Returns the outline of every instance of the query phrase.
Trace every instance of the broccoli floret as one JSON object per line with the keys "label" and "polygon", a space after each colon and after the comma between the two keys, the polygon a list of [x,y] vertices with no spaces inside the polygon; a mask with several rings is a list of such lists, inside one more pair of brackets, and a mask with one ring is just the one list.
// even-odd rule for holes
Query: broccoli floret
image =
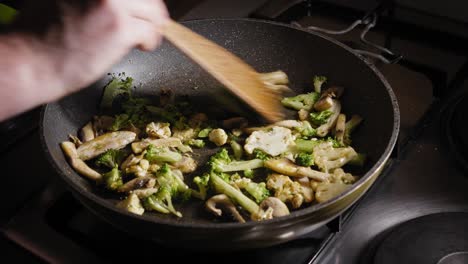
{"label": "broccoli floret", "polygon": [[129,116],[126,114],[119,114],[121,115],[116,115],[114,121],[111,126],[110,129],[112,131],[118,131],[122,129],[126,128],[130,125]]}
{"label": "broccoli floret", "polygon": [[245,177],[249,178],[253,178],[254,176],[254,170],[250,169],[246,169],[248,170],[244,170],[243,173]]}
{"label": "broccoli floret", "polygon": [[226,172],[243,171],[249,169],[255,169],[263,167],[263,160],[257,159],[248,160],[244,161],[236,161],[226,162],[226,160],[220,159],[210,159],[209,163],[212,171],[219,172]]}
{"label": "broccoli floret", "polygon": [[172,201],[172,197],[173,193],[170,187],[165,186],[161,186],[158,191],[158,192],[152,195],[151,195],[143,200],[143,206],[148,210],[154,210],[163,213],[171,213],[179,217],[182,217],[182,214],[174,208]]}
{"label": "broccoli floret", "polygon": [[316,136],[316,129],[314,129],[308,121],[302,121],[301,124],[301,126],[293,128],[296,130],[304,137],[311,137]]}
{"label": "broccoli floret", "polygon": [[326,123],[331,116],[332,116],[333,112],[329,110],[325,110],[325,111],[318,112],[314,112],[310,113],[310,119],[313,124],[319,126]]}
{"label": "broccoli floret", "polygon": [[220,178],[218,174],[212,172],[210,176],[210,181],[214,187],[218,192],[226,195],[232,200],[238,204],[248,212],[251,214],[257,213],[259,210],[259,206],[252,200],[245,195],[239,190],[234,187],[227,182]]}
{"label": "broccoli floret", "polygon": [[178,198],[184,200],[191,196],[191,191],[189,187],[183,182],[183,180],[173,173],[167,164],[163,164],[157,174],[156,180],[157,180],[159,187],[158,192],[146,198],[143,202],[144,207],[149,210],[153,210],[158,211],[162,213],[172,213],[178,217],[182,217],[182,214],[175,209],[172,203],[173,198]]}
{"label": "broccoli floret", "polygon": [[172,151],[165,147],[155,147],[155,146],[151,144],[147,147],[147,151],[145,155],[145,159],[152,163],[160,162],[164,162],[175,163],[181,160],[182,159],[182,155],[178,152]]}
{"label": "broccoli floret", "polygon": [[322,85],[327,81],[327,77],[323,76],[314,76],[313,81],[314,88],[315,92],[320,94],[321,92]]}
{"label": "broccoli floret", "polygon": [[231,183],[241,189],[244,189],[257,203],[261,203],[262,201],[270,196],[270,193],[266,187],[266,185],[264,182],[258,183],[252,182],[250,179],[246,178],[239,178]]}
{"label": "broccoli floret", "polygon": [[107,85],[104,90],[103,96],[101,101],[101,105],[100,105],[102,109],[110,109],[112,106],[114,100],[117,96],[122,94],[126,94],[130,95],[133,79],[130,77],[122,78],[114,77]]}
{"label": "broccoli floret", "polygon": [[102,154],[96,159],[95,164],[98,166],[104,166],[110,168],[118,167],[119,165],[124,159],[126,155],[125,151],[121,150],[111,149],[108,150]]}
{"label": "broccoli floret", "polygon": [[270,159],[271,157],[271,156],[262,150],[260,149],[254,149],[252,154],[255,159],[259,159],[264,161]]}
{"label": "broccoli floret", "polygon": [[205,141],[204,141],[201,139],[190,139],[187,143],[189,144],[187,145],[193,146],[199,148],[203,148],[205,145]]}
{"label": "broccoli floret", "polygon": [[182,115],[181,113],[176,111],[177,110],[171,111],[167,110],[167,109],[150,105],[146,106],[146,110],[150,113],[156,116],[166,122],[168,122],[174,125],[179,120]]}
{"label": "broccoli floret", "polygon": [[344,134],[344,138],[343,140],[346,145],[350,145],[352,141],[351,140],[351,134],[354,129],[361,123],[363,119],[359,116],[357,115],[353,115],[350,120],[346,122],[345,127]]}
{"label": "broccoli floret", "polygon": [[302,152],[298,154],[295,159],[295,163],[301,166],[309,167],[315,164],[314,163],[313,155],[309,153],[307,153]]}
{"label": "broccoli floret", "polygon": [[364,166],[365,162],[367,158],[367,155],[362,153],[357,153],[357,156],[356,156],[347,163],[347,164],[355,166],[360,166],[360,167]]}
{"label": "broccoli floret", "polygon": [[283,106],[297,110],[299,110],[303,109],[308,111],[312,110],[313,106],[315,103],[319,98],[319,93],[311,92],[312,93],[302,94],[292,97],[286,97],[281,100],[281,102]]}
{"label": "broccoli floret", "polygon": [[198,187],[198,192],[201,199],[204,200],[206,199],[207,192],[209,188],[209,183],[208,185],[210,178],[210,174],[205,174],[203,175],[194,177],[193,181]]}
{"label": "broccoli floret", "polygon": [[200,132],[199,130],[198,137],[200,138],[204,138],[208,137],[210,133],[213,129],[209,127],[204,129],[203,128]]}
{"label": "broccoli floret", "polygon": [[110,171],[106,173],[102,174],[103,178],[102,177],[103,183],[107,189],[111,190],[115,190],[124,184],[123,183],[121,173],[117,166]]}

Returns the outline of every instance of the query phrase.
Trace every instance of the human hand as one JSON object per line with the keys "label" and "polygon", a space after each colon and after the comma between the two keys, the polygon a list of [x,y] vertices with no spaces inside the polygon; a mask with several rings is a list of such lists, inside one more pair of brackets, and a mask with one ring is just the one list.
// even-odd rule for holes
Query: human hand
{"label": "human hand", "polygon": [[33,5],[41,2],[40,6],[33,7],[26,9],[23,16],[18,20],[18,28],[27,33],[28,42],[41,59],[43,67],[50,67],[55,80],[50,80],[49,84],[54,84],[58,90],[56,98],[50,98],[52,100],[87,86],[101,77],[111,66],[117,62],[132,48],[138,47],[144,50],[152,50],[160,43],[161,39],[160,31],[169,17],[163,0],[139,0],[135,1],[121,0],[97,0],[77,1],[69,0],[65,1],[53,0],[42,1],[32,0]]}

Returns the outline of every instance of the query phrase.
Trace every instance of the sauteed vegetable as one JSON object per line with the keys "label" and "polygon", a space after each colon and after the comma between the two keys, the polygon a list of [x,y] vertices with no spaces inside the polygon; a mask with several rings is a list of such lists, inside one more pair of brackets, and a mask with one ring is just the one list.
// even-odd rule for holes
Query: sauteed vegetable
{"label": "sauteed vegetable", "polygon": [[[343,113],[339,99],[344,92],[343,88],[335,86],[326,87],[327,77],[315,76],[311,81],[311,87],[303,94],[284,97],[281,102],[286,108],[297,111],[296,118],[282,121],[264,126],[254,126],[245,118],[236,116],[222,120],[211,119],[206,113],[195,111],[188,101],[175,99],[170,90],[162,90],[157,104],[146,98],[135,97],[132,93],[133,79],[120,73],[105,87],[101,107],[105,113],[118,108],[118,114],[96,116],[79,131],[79,137],[70,134],[70,141],[62,142],[61,146],[71,165],[76,171],[106,189],[123,197],[117,206],[133,213],[142,215],[146,210],[183,217],[177,206],[190,199],[200,199],[205,201],[205,208],[216,216],[242,222],[250,220],[264,220],[287,215],[293,210],[329,200],[348,189],[359,178],[343,170],[344,165],[364,166],[365,155],[357,152],[351,145],[352,141],[351,133],[363,120],[356,114],[349,118]],[[287,75],[282,71],[262,74],[262,79],[273,92],[290,93]],[[212,155],[206,163],[202,164],[196,159],[199,150],[211,151]]]}

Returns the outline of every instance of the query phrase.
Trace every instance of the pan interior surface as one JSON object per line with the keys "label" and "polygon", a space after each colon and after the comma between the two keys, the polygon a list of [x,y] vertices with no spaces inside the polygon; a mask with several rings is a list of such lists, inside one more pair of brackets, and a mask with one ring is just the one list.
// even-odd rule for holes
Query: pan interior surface
{"label": "pan interior surface", "polygon": [[[381,164],[383,156],[388,155],[396,136],[396,126],[395,103],[390,90],[375,71],[361,59],[347,49],[321,36],[279,24],[248,20],[201,20],[184,23],[186,26],[226,48],[244,60],[259,72],[269,72],[279,70],[286,72],[290,80],[289,87],[299,93],[313,90],[312,79],[314,75],[325,75],[330,80],[328,85],[339,85],[345,87],[345,93],[341,100],[343,104],[343,111],[349,117],[353,114],[360,114],[365,120],[353,134],[353,146],[358,152],[367,154],[369,158],[366,166],[355,173],[364,178],[371,176],[369,171],[374,170]],[[169,88],[177,95],[191,97],[197,106],[207,110],[209,114],[229,111],[219,106],[230,106],[221,101],[219,83],[170,44],[165,41],[157,50],[150,52],[132,51],[109,71],[113,73],[123,73],[134,78],[135,95],[155,98],[162,88]],[[94,184],[76,173],[69,165],[59,146],[60,142],[67,140],[69,134],[74,134],[95,115],[99,113],[98,107],[104,86],[109,82],[110,77],[106,76],[88,88],[49,105],[43,110],[42,131],[45,147],[54,165],[73,191],[106,207],[112,207],[115,199],[99,192]],[[146,213],[142,219],[156,222],[161,221],[171,221],[174,225],[181,224],[194,226],[215,223],[212,217],[205,212],[201,201],[194,201],[181,205],[176,205],[185,216],[177,219],[169,215]],[[317,205],[297,211],[311,213],[321,205]],[[236,108],[238,101],[232,100],[232,107]],[[286,220],[297,213],[292,213]]]}

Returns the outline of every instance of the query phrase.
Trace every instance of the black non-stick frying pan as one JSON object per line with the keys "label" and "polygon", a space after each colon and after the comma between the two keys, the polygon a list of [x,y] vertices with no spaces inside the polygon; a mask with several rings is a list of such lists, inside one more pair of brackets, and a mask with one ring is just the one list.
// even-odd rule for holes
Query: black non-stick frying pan
{"label": "black non-stick frying pan", "polygon": [[[41,132],[45,150],[57,172],[77,198],[92,211],[114,225],[133,234],[170,245],[206,249],[238,249],[264,247],[292,240],[325,224],[351,205],[369,188],[381,171],[395,144],[399,128],[399,112],[395,97],[389,85],[377,70],[349,48],[329,38],[286,25],[254,20],[236,19],[220,20],[216,19],[185,22],[186,26],[232,51],[260,72],[268,72],[280,69],[288,73],[291,88],[298,92],[310,91],[313,74],[327,75],[331,83],[345,87],[345,93],[342,99],[344,113],[364,116],[364,122],[353,135],[353,146],[360,152],[367,153],[369,158],[366,167],[358,173],[363,176],[348,191],[325,203],[317,204],[293,212],[288,216],[261,222],[235,223],[216,222],[204,211],[202,201],[189,202],[180,207],[184,217],[179,219],[169,215],[146,213],[141,217],[114,207],[115,200],[98,192],[94,184],[76,173],[69,165],[58,144],[67,139],[69,134],[74,134],[97,113],[103,87],[109,80],[108,76],[88,88],[54,103],[48,104],[43,111]],[[142,84],[134,91],[139,95],[156,97],[161,88],[171,88],[179,95],[188,95],[198,99],[199,106],[212,105],[219,101],[211,93],[221,85],[166,41],[161,47],[152,52],[133,51],[111,69],[113,73],[124,72]]]}

